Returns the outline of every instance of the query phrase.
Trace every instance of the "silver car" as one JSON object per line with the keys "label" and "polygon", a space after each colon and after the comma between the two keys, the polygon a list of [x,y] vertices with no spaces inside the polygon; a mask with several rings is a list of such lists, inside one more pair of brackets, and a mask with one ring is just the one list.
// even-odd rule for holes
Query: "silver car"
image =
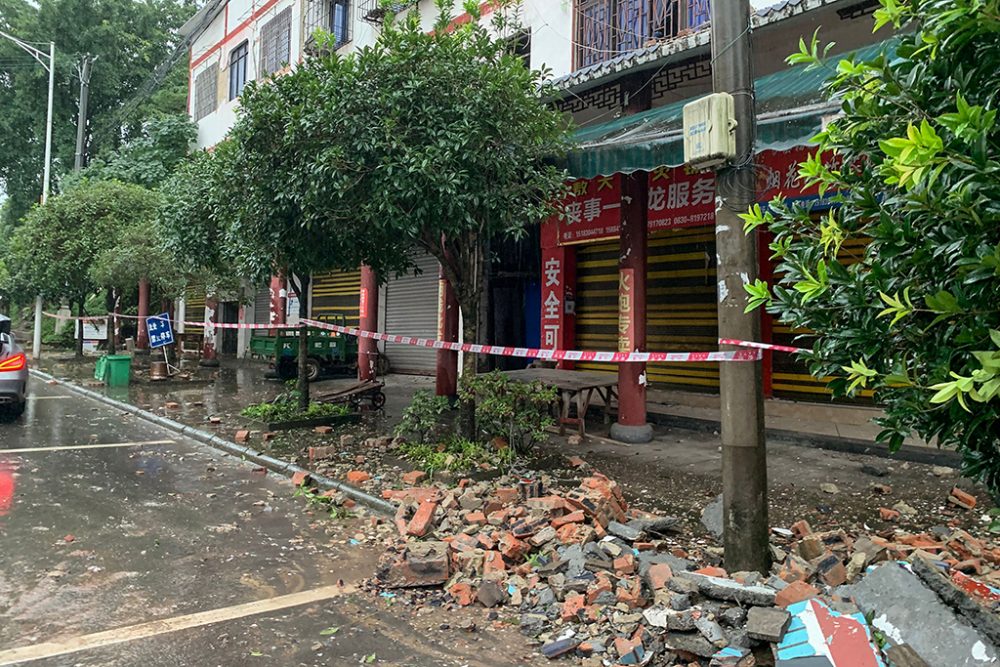
{"label": "silver car", "polygon": [[16,416],[20,416],[25,410],[28,375],[28,367],[26,354],[16,341],[12,332],[10,319],[0,314],[0,411],[11,413]]}

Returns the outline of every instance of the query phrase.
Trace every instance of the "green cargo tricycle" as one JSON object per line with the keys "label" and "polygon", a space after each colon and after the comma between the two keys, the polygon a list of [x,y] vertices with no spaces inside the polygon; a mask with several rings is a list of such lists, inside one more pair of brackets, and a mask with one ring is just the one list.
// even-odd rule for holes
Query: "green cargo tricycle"
{"label": "green cargo tricycle", "polygon": [[[358,356],[357,338],[324,329],[309,327],[307,331],[308,340],[307,379],[311,382],[318,380],[322,375],[335,373],[350,374],[356,372]],[[253,357],[269,360],[276,376],[284,381],[297,376],[300,327],[286,327],[278,329],[261,330],[254,333],[250,340],[250,352]],[[321,321],[346,326],[345,319],[327,317]]]}

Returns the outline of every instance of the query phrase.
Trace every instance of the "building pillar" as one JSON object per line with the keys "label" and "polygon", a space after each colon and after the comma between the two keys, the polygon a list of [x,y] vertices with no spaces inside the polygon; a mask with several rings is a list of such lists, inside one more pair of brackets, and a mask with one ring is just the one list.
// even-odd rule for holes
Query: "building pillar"
{"label": "building pillar", "polygon": [[[359,295],[359,329],[366,331],[378,331],[378,313],[379,287],[376,273],[368,265],[362,265],[361,270],[361,281]],[[360,381],[374,381],[377,377],[378,346],[376,339],[361,337],[358,342],[359,349],[358,364],[358,377]]]}
{"label": "building pillar", "polygon": [[[618,352],[646,351],[646,287],[648,216],[648,174],[643,171],[623,176],[621,217],[619,272],[619,305]],[[652,440],[652,426],[647,422],[646,401],[646,364],[637,362],[619,363],[618,384],[618,421],[611,426],[610,434],[613,439],[628,443],[644,443]]]}
{"label": "building pillar", "polygon": [[281,325],[286,323],[286,307],[287,291],[286,280],[282,275],[272,276],[270,283],[270,312],[269,323],[277,325]]}
{"label": "building pillar", "polygon": [[[552,349],[571,350],[575,348],[575,328],[576,250],[574,246],[560,246],[557,241],[558,223],[554,218],[542,224],[541,233],[541,349]],[[575,363],[571,361],[559,361],[558,368],[572,369]]]}
{"label": "building pillar", "polygon": [[136,350],[142,353],[148,353],[149,349],[149,340],[146,321],[149,311],[150,285],[148,279],[144,278],[139,281],[138,292],[138,313],[136,343]]}
{"label": "building pillar", "polygon": [[[445,277],[443,271],[439,269],[438,292],[438,320],[437,339],[446,342],[459,342],[459,306],[455,292],[451,284]],[[435,392],[437,396],[457,397],[458,363],[458,351],[438,349],[436,360],[436,375]]]}
{"label": "building pillar", "polygon": [[199,362],[200,366],[215,367],[219,366],[219,361],[217,357],[216,346],[217,333],[215,326],[218,320],[218,302],[215,297],[206,295],[205,303],[204,322],[204,328],[202,350],[202,355]]}

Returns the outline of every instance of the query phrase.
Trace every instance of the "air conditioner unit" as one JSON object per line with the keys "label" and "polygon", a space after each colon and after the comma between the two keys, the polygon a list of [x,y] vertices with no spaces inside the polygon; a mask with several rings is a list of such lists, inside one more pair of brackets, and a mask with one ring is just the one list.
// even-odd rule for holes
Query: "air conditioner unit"
{"label": "air conditioner unit", "polygon": [[694,167],[704,168],[718,165],[734,159],[736,154],[735,137],[736,122],[734,116],[734,105],[732,96],[727,93],[715,93],[684,105],[683,112],[684,151],[685,162]]}

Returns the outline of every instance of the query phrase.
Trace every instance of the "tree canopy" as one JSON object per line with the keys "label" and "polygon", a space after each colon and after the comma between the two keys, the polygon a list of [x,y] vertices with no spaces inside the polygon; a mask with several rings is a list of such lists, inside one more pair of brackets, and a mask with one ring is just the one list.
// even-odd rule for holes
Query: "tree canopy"
{"label": "tree canopy", "polygon": [[[876,25],[911,26],[913,31],[898,38],[883,54],[867,62],[849,58],[831,64],[816,36],[788,60],[832,71],[827,91],[842,100],[843,114],[818,136],[818,151],[836,151],[844,166],[833,170],[814,157],[801,165],[805,180],[839,192],[832,210],[818,214],[806,207],[774,202],[769,209],[756,208],[744,216],[749,230],[762,224],[776,235],[770,247],[779,261],[777,283],[746,286],[755,305],[764,304],[784,322],[817,332],[808,360],[815,376],[838,376],[829,384],[838,397],[869,388],[885,410],[880,439],[898,449],[910,433],[961,451],[966,474],[984,481],[995,493],[1000,491],[1000,172],[1000,128],[996,123],[1000,70],[1000,19],[996,2],[952,2],[945,0],[884,0],[875,14]],[[840,251],[849,239],[863,240],[865,249],[852,255]]]}
{"label": "tree canopy", "polygon": [[[195,3],[184,0],[0,0],[0,12],[4,31],[46,50],[50,40],[56,43],[56,64],[53,135],[53,184],[73,166],[79,84],[77,66],[85,53],[94,59],[90,88],[88,147],[90,154],[105,152],[141,133],[143,120],[153,113],[184,113],[186,105],[186,63],[181,63],[156,93],[134,105],[126,116],[119,113],[125,100],[129,99],[178,43],[177,29],[196,11]],[[40,197],[47,98],[47,72],[29,55],[6,39],[0,39],[0,162],[0,190],[9,196],[12,204],[3,212],[9,224],[16,222]]]}

